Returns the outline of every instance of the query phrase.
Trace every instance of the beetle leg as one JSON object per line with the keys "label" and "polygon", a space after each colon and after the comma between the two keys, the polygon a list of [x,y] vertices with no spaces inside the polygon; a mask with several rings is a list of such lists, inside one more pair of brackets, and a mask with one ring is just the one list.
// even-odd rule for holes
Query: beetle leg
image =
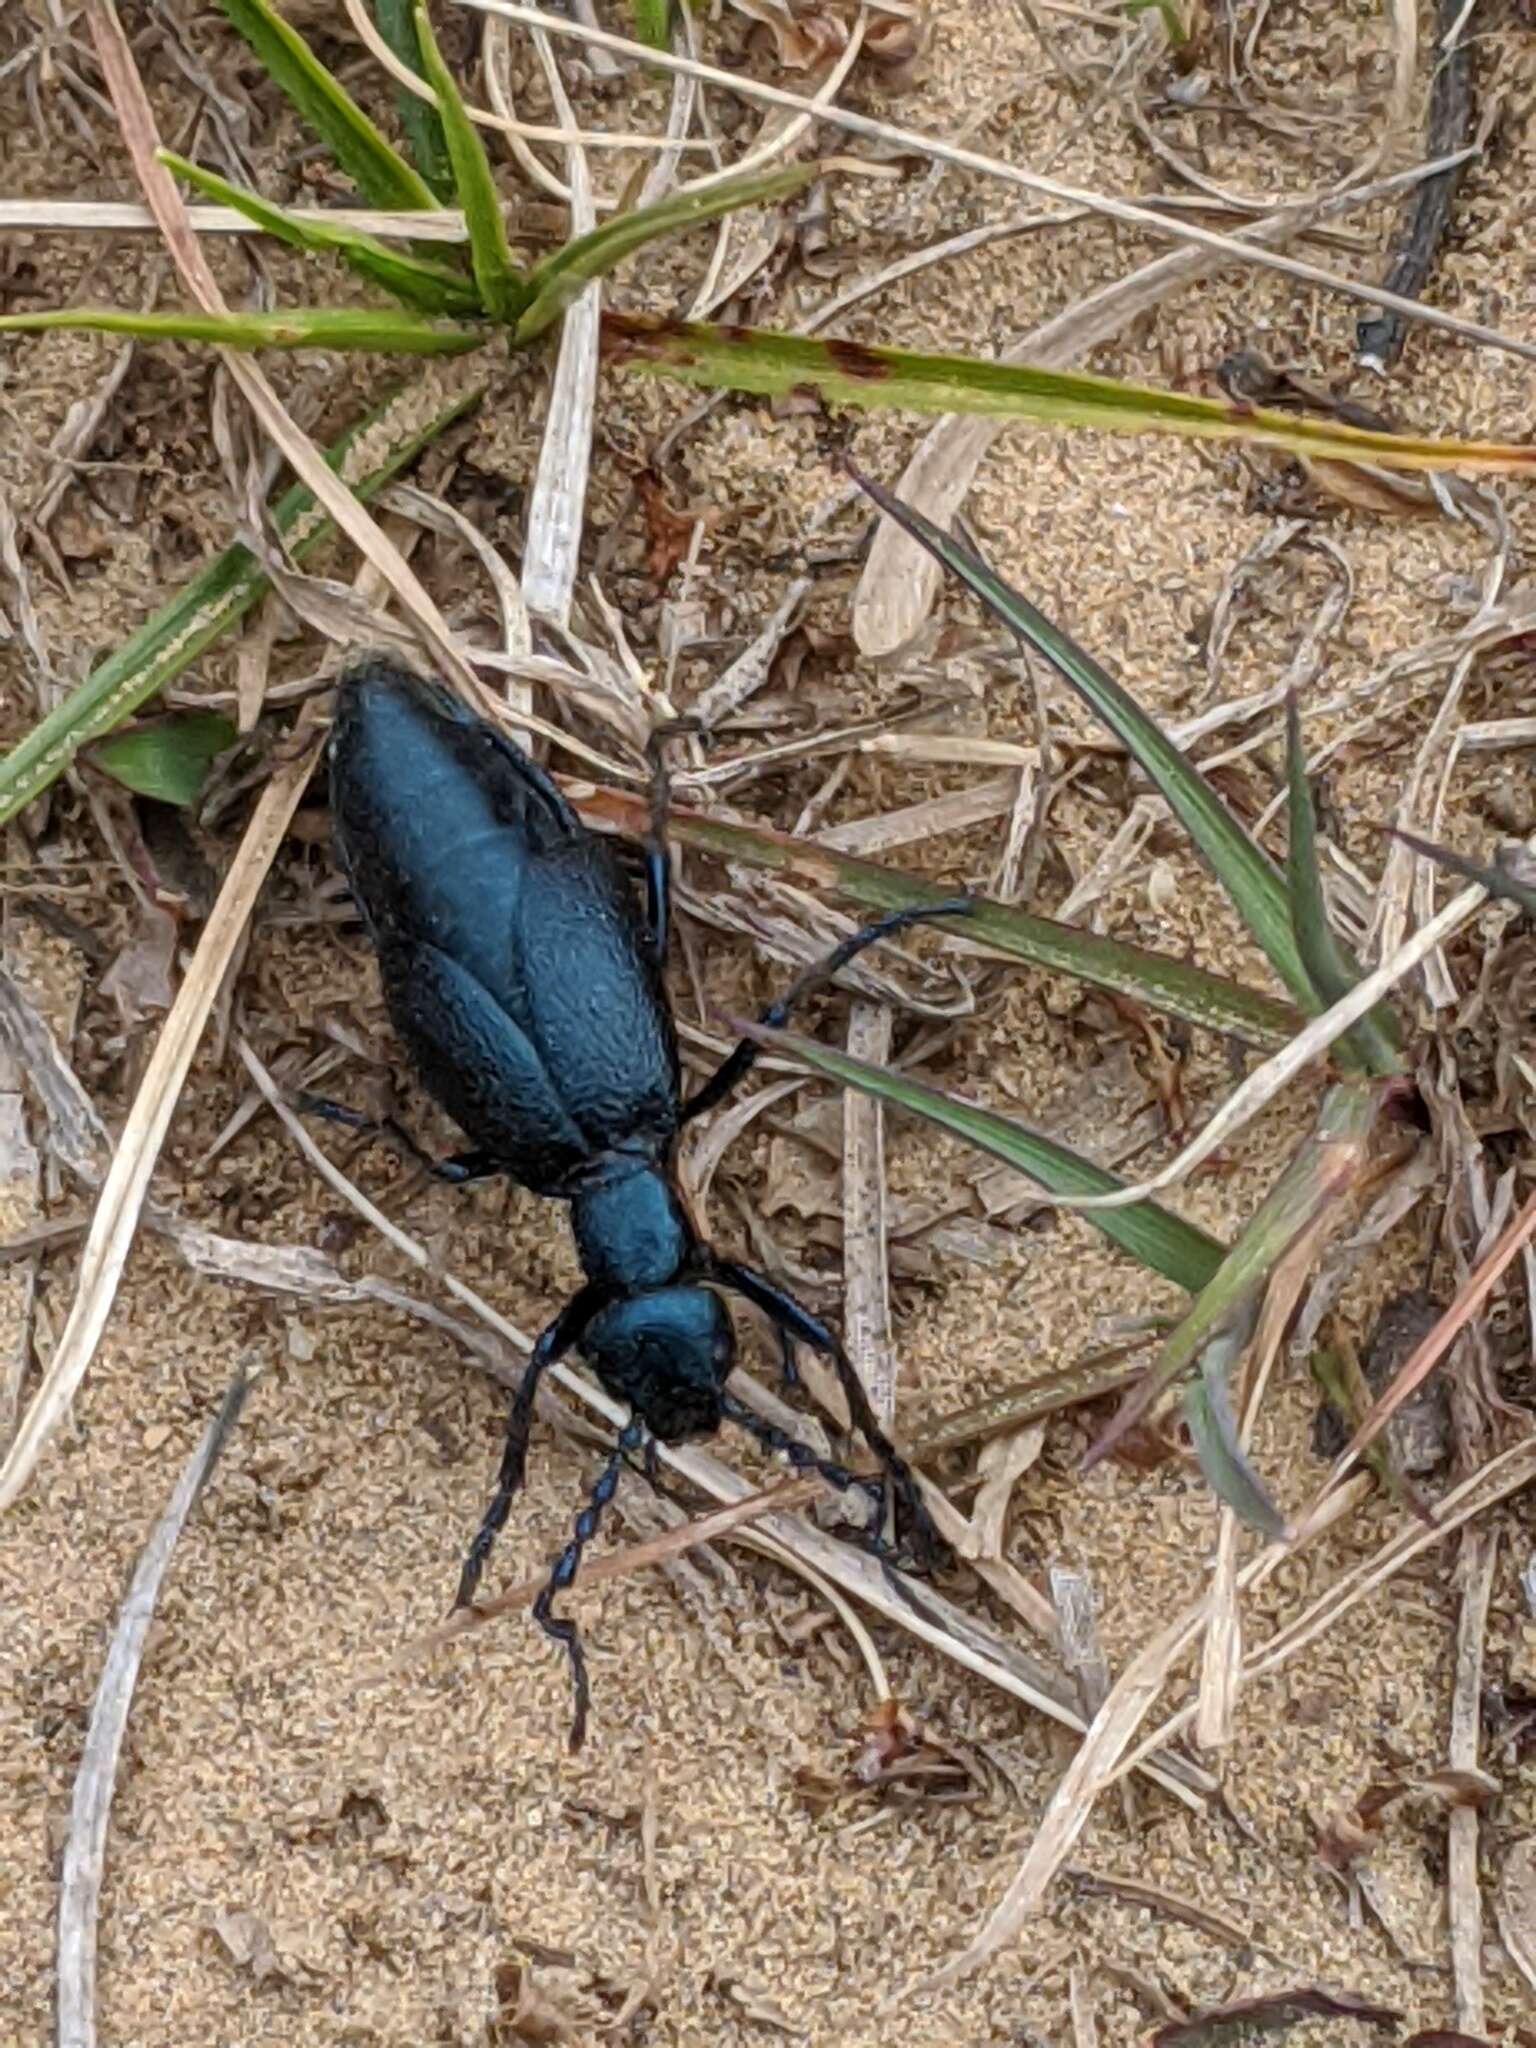
{"label": "beetle leg", "polygon": [[504,1164],[484,1150],[471,1150],[438,1160],[429,1155],[394,1117],[377,1118],[333,1100],[301,1090],[293,1099],[298,1112],[335,1122],[366,1135],[391,1142],[432,1177],[455,1185],[505,1172]]}
{"label": "beetle leg", "polygon": [[576,1575],[583,1549],[596,1533],[603,1512],[612,1500],[625,1460],[645,1442],[648,1433],[641,1419],[633,1416],[619,1436],[616,1448],[595,1483],[587,1501],[575,1520],[572,1538],[555,1563],[549,1581],[534,1602],[533,1614],[542,1630],[563,1645],[570,1661],[575,1703],[568,1745],[573,1753],[580,1749],[584,1741],[590,1696],[586,1662],[575,1623],[553,1615],[552,1604],[556,1596],[570,1586]]}
{"label": "beetle leg", "polygon": [[671,864],[667,838],[671,780],[665,754],[665,740],[676,735],[698,731],[697,721],[685,717],[664,723],[652,729],[644,751],[651,767],[648,828],[643,844],[646,862],[649,933],[658,970],[664,968],[670,921]]}
{"label": "beetle leg", "polygon": [[798,1471],[814,1471],[839,1491],[864,1493],[877,1507],[883,1498],[885,1482],[877,1476],[856,1474],[835,1461],[824,1459],[801,1441],[759,1415],[734,1396],[727,1394],[722,1398],[722,1411],[725,1417],[752,1435],[769,1450],[784,1455]]}
{"label": "beetle leg", "polygon": [[780,1331],[830,1358],[845,1392],[853,1422],[885,1468],[906,1511],[916,1550],[932,1563],[942,1562],[949,1554],[922,1501],[914,1475],[876,1419],[863,1384],[841,1344],[832,1331],[795,1300],[752,1269],[732,1262],[713,1260],[709,1276],[719,1284],[738,1293],[765,1313]]}
{"label": "beetle leg", "polygon": [[579,1290],[536,1340],[512,1404],[496,1488],[465,1559],[454,1604],[457,1609],[470,1605],[491,1549],[508,1516],[512,1500],[523,1482],[535,1397],[544,1371],[579,1341],[591,1319],[614,1298],[611,1288],[588,1285]]}
{"label": "beetle leg", "polygon": [[[783,1029],[792,1011],[804,998],[827,984],[866,948],[911,926],[936,919],[969,915],[974,906],[970,897],[959,897],[942,902],[894,911],[850,934],[820,961],[806,970],[783,996],[763,1009],[759,1022],[769,1029]],[[728,1096],[758,1060],[761,1050],[755,1042],[744,1039],[730,1052],[712,1076],[681,1104],[679,1122],[687,1123]]]}
{"label": "beetle leg", "polygon": [[790,1331],[781,1324],[774,1324],[779,1339],[781,1356],[781,1374],[786,1386],[797,1387],[801,1382],[801,1376],[797,1365],[794,1339]]}
{"label": "beetle leg", "polygon": [[647,918],[653,953],[658,969],[665,966],[670,916],[670,858],[666,830],[670,798],[670,777],[659,736],[653,735],[648,751],[651,755],[652,773],[649,796],[649,822],[644,842],[647,890]]}

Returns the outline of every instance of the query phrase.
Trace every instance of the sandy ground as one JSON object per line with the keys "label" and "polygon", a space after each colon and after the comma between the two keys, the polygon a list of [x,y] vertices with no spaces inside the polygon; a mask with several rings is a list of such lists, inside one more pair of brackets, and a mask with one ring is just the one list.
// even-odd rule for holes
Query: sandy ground
{"label": "sandy ground", "polygon": [[[566,1671],[523,1617],[405,1670],[387,1659],[440,1617],[493,1472],[505,1398],[454,1342],[397,1316],[290,1306],[196,1276],[165,1243],[142,1236],[72,1418],[4,1532],[0,1645],[0,2040],[50,2038],[57,1867],[87,1712],[131,1562],[226,1386],[259,1368],[246,1411],[175,1556],[127,1731],[100,1915],[101,2040],[121,2044],[485,2044],[519,2039],[744,2044],[780,2036],[861,2048],[904,2026],[927,2043],[1132,2044],[1168,2017],[1280,1986],[1323,1983],[1393,2007],[1416,2027],[1451,2025],[1442,1804],[1395,1806],[1367,1860],[1368,1904],[1322,1861],[1323,1830],[1384,1778],[1420,1779],[1444,1765],[1458,1592],[1448,1545],[1242,1700],[1235,1743],[1207,1757],[1223,1796],[1198,1814],[1148,1787],[1102,1801],[1043,1917],[976,1979],[881,2018],[881,2000],[960,1949],[1000,1894],[1072,1752],[1069,1735],[883,1624],[873,1632],[898,1697],[984,1766],[966,1801],[810,1800],[805,1778],[845,1772],[873,1697],[866,1668],[814,1590],[742,1547],[577,1594],[596,1690],[588,1750],[568,1759]],[[1013,430],[996,444],[967,514],[996,561],[1166,714],[1200,706],[1204,630],[1236,563],[1275,529],[1275,464],[1226,451]],[[29,576],[55,677],[70,684],[231,528],[210,362],[197,353],[139,349]],[[1080,1225],[1033,1223],[980,1263],[930,1251],[894,1294],[902,1433],[1079,1356],[1108,1314],[1168,1305]],[[1066,1564],[1090,1575],[1114,1671],[1205,1583],[1217,1516],[1192,1464],[1074,1473],[1100,1410],[1056,1421],[1016,1497],[1007,1553],[1031,1579]],[[848,100],[1105,190],[1179,189],[1108,102],[1083,113],[1006,0],[938,0],[919,84],[898,98],[863,70]],[[680,696],[707,680],[779,599],[837,476],[822,420],[731,403],[684,442],[668,488],[715,514],[700,569],[720,650],[682,665]],[[126,1028],[83,944],[45,928],[27,891],[36,883],[112,957],[129,934],[131,899],[79,799],[61,788],[36,846],[10,835],[5,946],[109,1122],[126,1113],[153,1021]],[[342,1208],[268,1117],[206,1157],[246,1085],[231,1051],[202,1048],[154,1186],[200,1223],[432,1289]],[[1298,136],[1220,113],[1157,119],[1214,181],[1296,195],[1337,177],[1371,133],[1388,63],[1384,22],[1359,6],[1277,13],[1260,46],[1265,90],[1332,117]],[[926,271],[841,322],[858,339],[991,349],[1149,254],[1133,235],[1083,222],[1034,232]],[[1488,553],[1473,527],[1327,508],[1320,527],[1354,585],[1311,697],[1329,701],[1459,618]],[[338,1018],[388,1049],[362,940],[314,916],[327,858],[309,838],[280,860],[240,971],[234,1019],[266,1056],[315,1048]],[[1004,976],[929,1063],[936,1079],[1033,1119],[1082,1105],[1126,1054],[1109,1011],[1022,972]],[[1528,28],[1487,24],[1478,79],[1509,88],[1496,146],[1469,178],[1436,299],[1516,334],[1536,331],[1526,203],[1536,177],[1536,101]],[[1347,377],[1354,308],[1258,271],[1177,296],[1093,367],[1189,383],[1247,344],[1324,382]],[[351,1159],[361,1185],[524,1331],[540,1327],[577,1273],[558,1213],[515,1191],[425,1189],[379,1153]],[[786,322],[901,250],[1004,214],[1018,194],[904,163],[900,182],[835,181],[818,274],[792,260],[749,315]],[[729,1154],[708,1211],[719,1239],[745,1251],[750,1212],[826,1309],[840,1302],[837,1180],[824,1152],[758,1128]],[[1254,953],[1172,834],[1161,830],[1092,911],[1099,928],[1257,979]],[[1419,332],[1382,403],[1424,430],[1528,434],[1531,365]],[[109,372],[117,344],[56,337],[0,348],[0,490],[21,510],[68,407]],[[39,136],[21,70],[0,81],[0,192],[128,197],[132,177],[99,109],[88,148],[52,86]],[[15,304],[176,296],[147,238],[13,237],[0,279]],[[1444,679],[1386,696],[1331,787],[1340,844],[1368,877],[1380,871],[1377,833]],[[507,549],[539,440],[544,374],[509,374],[460,447],[471,514]],[[821,717],[876,715],[896,702],[904,673],[856,662],[844,637],[858,561],[827,544],[809,616],[828,638],[796,686]],[[1316,560],[1292,553],[1267,572],[1229,648],[1222,693],[1257,692],[1282,674],[1320,592]],[[542,1431],[495,1567],[510,1582],[558,1549],[595,1462],[591,1447]],[[590,520],[595,544],[624,511],[629,474],[689,396],[605,376]],[[1534,1534],[1529,1500],[1504,1513],[1487,1644],[1489,1714],[1530,1711],[1536,1663],[1518,1580]],[[1110,838],[1133,791],[1107,760],[1058,796],[1037,902],[1053,908]],[[1305,1088],[1176,1204],[1214,1232],[1234,1231],[1307,1121]],[[1271,1581],[1245,1621],[1256,1641],[1383,1540],[1398,1511],[1377,1502]],[[867,817],[996,771],[862,753],[826,803],[825,825]],[[1288,1507],[1319,1482],[1310,1387],[1291,1374],[1266,1405],[1255,1456]],[[181,139],[198,104],[197,65],[231,66],[224,25],[173,0],[152,19],[184,27],[189,65],[142,53],[166,135]],[[963,1149],[904,1121],[886,1139],[894,1194],[976,1207]],[[1034,697],[1011,667],[960,664],[950,730],[1030,741]],[[1526,759],[1457,770],[1444,833],[1480,849],[1529,796]],[[1529,1744],[1503,1750],[1480,1838],[1488,1899],[1536,1819]],[[1346,1326],[1363,1334],[1387,1295],[1437,1268],[1432,1216],[1411,1217],[1348,1286]],[[300,357],[274,373],[317,434],[337,430],[387,378]],[[608,587],[645,662],[656,661],[660,598],[633,510],[613,539]],[[715,931],[697,932],[693,958],[717,1010],[765,995],[782,973]],[[1536,2001],[1498,1943],[1490,1913],[1484,1963],[1491,2038],[1536,2039]],[[1001,819],[900,855],[939,876],[986,885],[1007,827]],[[295,193],[295,132],[243,62],[265,190]],[[706,234],[625,274],[630,302],[668,307],[704,273]],[[826,772],[804,762],[746,792],[744,806],[789,828]],[[69,1245],[41,1263],[32,1341],[47,1356],[74,1290]],[[467,556],[430,544],[417,563],[464,620],[488,613]],[[1529,712],[1530,668],[1508,663],[1469,684],[1468,716]],[[34,716],[34,671],[18,635],[0,644],[7,735]],[[893,479],[917,429],[894,419],[854,430],[863,465]],[[1224,1049],[1197,1037],[1182,1082],[1197,1117],[1230,1082]],[[635,75],[585,115],[656,127],[666,94]],[[1322,260],[1375,277],[1391,216],[1374,212]],[[1065,11],[1046,20],[1079,65],[1113,46],[1108,27]],[[284,635],[273,672],[312,674],[317,643]],[[1536,537],[1530,494],[1509,491],[1517,563]],[[1272,789],[1272,755],[1236,771],[1255,811]],[[229,650],[185,679],[190,691],[231,686]],[[1370,2037],[1337,2019],[1296,2028],[1297,2043]],[[742,20],[730,14],[705,39],[742,62]],[[5,1357],[27,1342],[12,1269]],[[219,273],[244,295],[254,272],[222,245]],[[544,2005],[513,2023],[521,1967]],[[229,819],[204,848],[215,868],[234,843]],[[962,1579],[953,1594],[1018,1632]]]}

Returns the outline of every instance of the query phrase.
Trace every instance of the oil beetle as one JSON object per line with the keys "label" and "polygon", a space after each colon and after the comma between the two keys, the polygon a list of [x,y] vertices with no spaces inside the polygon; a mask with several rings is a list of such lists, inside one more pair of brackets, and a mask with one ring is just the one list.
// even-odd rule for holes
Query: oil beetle
{"label": "oil beetle", "polygon": [[[338,856],[378,958],[389,1016],[419,1078],[475,1148],[429,1167],[453,1182],[503,1172],[537,1194],[567,1201],[585,1282],[536,1340],[512,1408],[497,1487],[464,1563],[456,1604],[468,1605],[523,1477],[536,1390],[545,1368],[575,1347],[631,1416],[533,1610],[543,1630],[566,1647],[575,1695],[571,1748],[583,1741],[590,1692],[575,1624],[552,1613],[615,1490],[623,1460],[649,1446],[713,1435],[727,1418],[843,1489],[884,1487],[819,1458],[727,1393],[736,1341],[722,1291],[744,1296],[778,1327],[789,1373],[796,1342],[825,1354],[836,1368],[854,1420],[895,1490],[899,1528],[925,1561],[943,1554],[908,1467],[882,1430],[837,1336],[761,1274],[717,1256],[698,1238],[674,1181],[672,1159],[680,1127],[724,1098],[755,1062],[757,1047],[744,1040],[695,1094],[682,1098],[675,1029],[661,978],[668,923],[668,869],[658,821],[646,845],[646,912],[612,845],[585,827],[551,780],[506,737],[443,689],[383,657],[367,657],[341,680],[329,752],[330,802]],[[848,938],[764,1015],[772,1023],[874,941],[922,920],[968,910],[960,900],[885,916]],[[422,1157],[400,1129],[311,1096],[302,1106],[374,1133],[384,1130]]]}

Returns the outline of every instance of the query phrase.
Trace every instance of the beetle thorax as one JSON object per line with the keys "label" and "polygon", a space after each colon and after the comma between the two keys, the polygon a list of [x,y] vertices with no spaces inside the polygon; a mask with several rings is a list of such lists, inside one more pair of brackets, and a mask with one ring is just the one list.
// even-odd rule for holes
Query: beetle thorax
{"label": "beetle thorax", "polygon": [[637,1165],[633,1171],[614,1178],[576,1196],[572,1202],[572,1225],[582,1265],[590,1280],[609,1283],[626,1291],[664,1286],[681,1272],[698,1241],[676,1191],[663,1172],[650,1165]]}

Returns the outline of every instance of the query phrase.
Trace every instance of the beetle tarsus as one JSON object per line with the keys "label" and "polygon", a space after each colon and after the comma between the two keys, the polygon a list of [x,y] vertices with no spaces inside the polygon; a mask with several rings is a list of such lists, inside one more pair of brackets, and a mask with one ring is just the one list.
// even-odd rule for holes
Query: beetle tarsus
{"label": "beetle tarsus", "polygon": [[454,1604],[456,1609],[470,1606],[497,1536],[506,1522],[512,1502],[523,1483],[535,1401],[542,1374],[579,1340],[588,1323],[612,1297],[609,1289],[590,1285],[580,1290],[536,1340],[512,1402],[496,1488],[464,1560]]}
{"label": "beetle tarsus", "polygon": [[573,1754],[581,1749],[585,1738],[590,1698],[586,1661],[576,1624],[552,1613],[552,1604],[557,1595],[568,1589],[576,1577],[583,1550],[597,1532],[603,1512],[612,1501],[625,1461],[646,1442],[647,1434],[643,1421],[633,1417],[621,1433],[615,1448],[575,1521],[572,1538],[555,1562],[549,1581],[534,1602],[533,1615],[543,1631],[564,1646],[571,1668],[574,1706],[568,1746]]}

